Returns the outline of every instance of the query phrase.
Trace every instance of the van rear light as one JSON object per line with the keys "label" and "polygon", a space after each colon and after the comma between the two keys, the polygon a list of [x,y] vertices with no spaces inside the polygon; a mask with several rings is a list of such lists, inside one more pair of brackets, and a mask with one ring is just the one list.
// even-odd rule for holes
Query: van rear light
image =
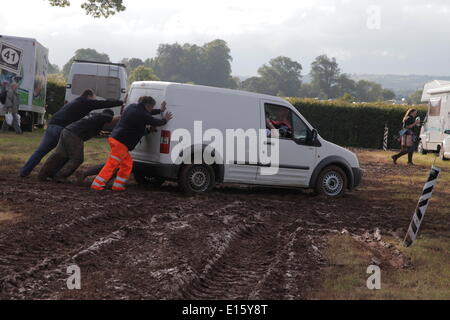
{"label": "van rear light", "polygon": [[162,154],[168,154],[170,153],[170,149],[171,133],[170,131],[163,131],[165,130],[161,131],[161,135],[160,152]]}

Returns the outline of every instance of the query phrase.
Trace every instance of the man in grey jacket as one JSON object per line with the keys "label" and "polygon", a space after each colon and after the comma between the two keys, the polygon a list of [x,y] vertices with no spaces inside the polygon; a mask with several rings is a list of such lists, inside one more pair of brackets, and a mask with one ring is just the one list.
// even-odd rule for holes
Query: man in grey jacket
{"label": "man in grey jacket", "polygon": [[[13,82],[10,87],[7,91],[6,102],[5,100],[4,108],[5,114],[9,112],[12,114],[13,120],[11,125],[14,129],[17,134],[22,134],[22,131],[19,125],[18,114],[20,101],[18,91],[19,83]],[[6,124],[8,123],[4,119],[1,131],[6,133],[9,129],[10,125]]]}

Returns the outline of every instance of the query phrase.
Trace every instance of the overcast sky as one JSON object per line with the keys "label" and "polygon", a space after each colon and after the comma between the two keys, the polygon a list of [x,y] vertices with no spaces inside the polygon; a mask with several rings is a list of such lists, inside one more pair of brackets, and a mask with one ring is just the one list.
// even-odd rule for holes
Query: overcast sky
{"label": "overcast sky", "polygon": [[15,0],[2,3],[0,14],[0,34],[35,38],[50,49],[50,61],[61,66],[67,62],[77,48],[94,48],[109,55],[114,63],[125,57],[147,58],[155,56],[158,45],[162,43],[195,43],[199,45],[217,38],[227,41],[234,59],[232,66],[234,75],[255,75],[257,69],[272,58],[282,55],[287,56],[301,63],[307,73],[315,56],[325,53],[337,58],[344,72],[350,73],[450,75],[450,5],[448,0],[299,0],[295,1],[281,0],[274,1],[258,0],[166,0],[162,1],[146,0],[124,0],[127,10],[107,19],[95,19],[86,15],[80,7],[82,0],[73,0],[70,8],[53,8],[44,0]]}

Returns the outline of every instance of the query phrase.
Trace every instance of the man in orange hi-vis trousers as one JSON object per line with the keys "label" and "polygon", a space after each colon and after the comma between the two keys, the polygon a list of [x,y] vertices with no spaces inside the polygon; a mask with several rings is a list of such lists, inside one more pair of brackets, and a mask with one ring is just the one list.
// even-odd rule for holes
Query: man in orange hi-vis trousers
{"label": "man in orange hi-vis trousers", "polygon": [[[172,113],[166,111],[166,103],[163,102],[160,109],[154,110],[156,102],[152,97],[145,96],[140,98],[138,104],[132,104],[127,107],[124,112],[119,123],[113,131],[109,140],[111,152],[107,162],[92,184],[90,189],[97,190],[104,190],[107,184],[118,168],[117,176],[112,189],[116,191],[124,191],[126,188],[126,184],[131,174],[133,166],[133,161],[129,152],[133,150],[145,134],[147,126],[165,126],[173,117]],[[151,115],[157,115],[163,113],[163,119],[156,119]]]}

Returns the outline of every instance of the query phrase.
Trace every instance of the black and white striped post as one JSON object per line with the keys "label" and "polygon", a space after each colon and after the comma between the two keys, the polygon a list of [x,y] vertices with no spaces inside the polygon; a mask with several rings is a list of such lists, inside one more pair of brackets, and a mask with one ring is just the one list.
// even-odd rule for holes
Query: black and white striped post
{"label": "black and white striped post", "polygon": [[384,133],[383,146],[383,150],[386,151],[387,151],[388,147],[388,141],[389,129],[387,125],[387,122],[385,125]]}
{"label": "black and white striped post", "polygon": [[408,230],[404,242],[404,246],[409,247],[413,244],[417,237],[420,227],[422,223],[430,201],[433,191],[435,185],[436,185],[438,177],[441,171],[442,170],[434,166],[433,166],[430,172],[428,180],[424,187],[421,198],[420,199]]}

